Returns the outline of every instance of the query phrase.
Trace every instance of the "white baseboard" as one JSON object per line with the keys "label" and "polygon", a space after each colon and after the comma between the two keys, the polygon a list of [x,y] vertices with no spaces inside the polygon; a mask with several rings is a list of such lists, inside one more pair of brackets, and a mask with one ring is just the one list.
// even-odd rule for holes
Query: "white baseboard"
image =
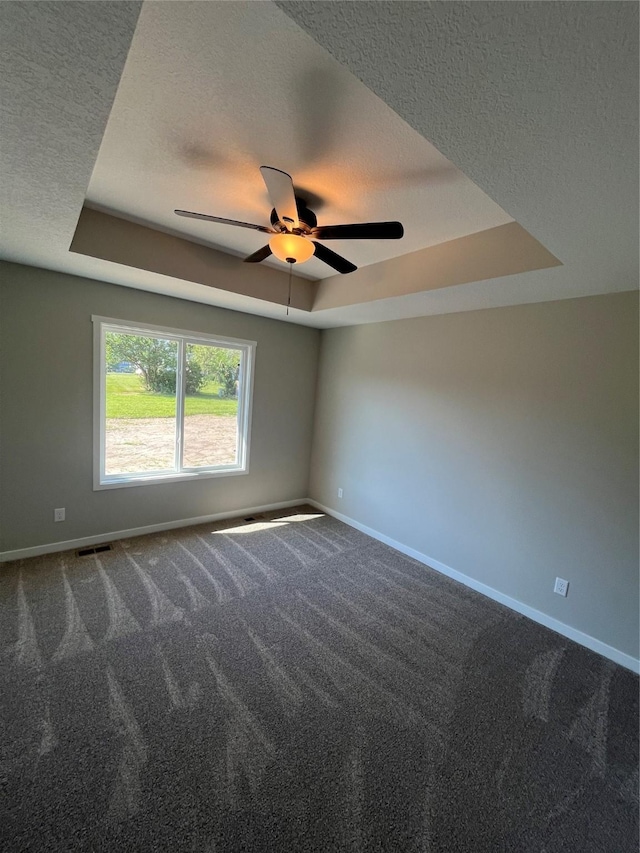
{"label": "white baseboard", "polygon": [[640,673],[640,660],[633,657],[609,645],[505,594],[411,548],[335,510],[309,498],[307,503],[406,555],[498,602],[544,626],[636,673]]}
{"label": "white baseboard", "polygon": [[184,519],[145,526],[124,530],[107,532],[86,537],[41,545],[17,550],[0,552],[0,563],[13,560],[21,559],[80,548],[121,539],[126,539],[151,533],[206,523],[292,507],[308,503],[306,498],[298,499],[249,508],[242,508],[200,517]]}

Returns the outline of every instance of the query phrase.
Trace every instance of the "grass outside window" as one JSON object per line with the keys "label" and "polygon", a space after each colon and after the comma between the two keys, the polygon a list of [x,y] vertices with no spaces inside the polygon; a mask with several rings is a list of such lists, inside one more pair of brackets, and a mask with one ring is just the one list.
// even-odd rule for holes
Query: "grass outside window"
{"label": "grass outside window", "polygon": [[[106,417],[110,419],[129,418],[175,418],[175,394],[163,394],[146,391],[141,375],[126,373],[106,373]],[[200,414],[233,417],[237,415],[238,399],[224,399],[220,397],[221,384],[208,381],[198,393],[185,396],[185,416]]]}

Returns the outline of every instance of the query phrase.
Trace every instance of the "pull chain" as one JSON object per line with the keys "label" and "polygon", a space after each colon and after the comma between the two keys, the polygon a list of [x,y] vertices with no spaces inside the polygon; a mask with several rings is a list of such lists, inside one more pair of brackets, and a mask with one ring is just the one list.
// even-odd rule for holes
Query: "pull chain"
{"label": "pull chain", "polygon": [[287,308],[286,315],[289,316],[289,310],[291,302],[292,273],[293,262],[289,261],[289,274],[288,293]]}

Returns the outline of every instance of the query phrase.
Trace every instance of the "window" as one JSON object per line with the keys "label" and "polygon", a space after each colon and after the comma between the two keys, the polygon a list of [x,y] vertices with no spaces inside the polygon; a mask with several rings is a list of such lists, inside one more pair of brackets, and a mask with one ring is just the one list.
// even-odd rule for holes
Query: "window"
{"label": "window", "polygon": [[95,393],[94,422],[94,489],[100,489],[244,473],[248,472],[250,411],[255,343],[94,316],[94,371]]}

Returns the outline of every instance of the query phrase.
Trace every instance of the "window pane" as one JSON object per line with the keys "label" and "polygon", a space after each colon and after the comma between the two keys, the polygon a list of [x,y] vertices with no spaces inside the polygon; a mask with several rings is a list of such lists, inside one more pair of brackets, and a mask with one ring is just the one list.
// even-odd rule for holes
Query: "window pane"
{"label": "window pane", "polygon": [[176,341],[124,333],[106,332],[106,375],[105,475],[127,474],[175,469],[176,421],[176,378],[178,345]]}
{"label": "window pane", "polygon": [[186,389],[184,413],[183,467],[188,468],[231,465],[238,463],[238,391],[241,351],[225,347],[188,344],[186,348]]}

